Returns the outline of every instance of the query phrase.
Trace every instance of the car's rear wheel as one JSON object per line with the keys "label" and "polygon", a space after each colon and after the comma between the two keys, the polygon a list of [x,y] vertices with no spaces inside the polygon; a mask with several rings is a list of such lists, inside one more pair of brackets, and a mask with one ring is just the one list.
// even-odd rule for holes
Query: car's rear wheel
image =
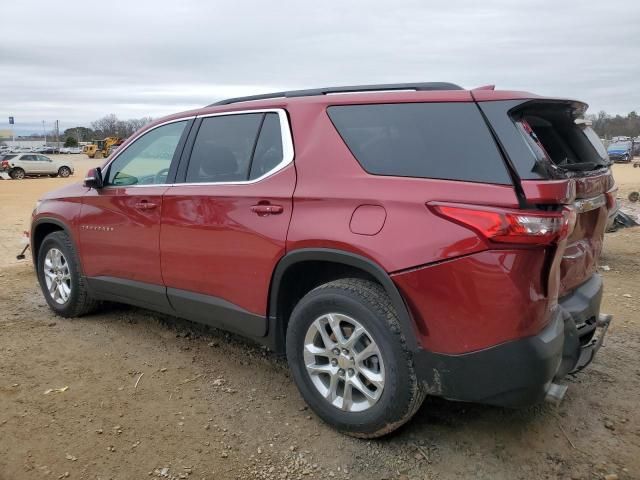
{"label": "car's rear wheel", "polygon": [[42,243],[38,253],[37,266],[38,280],[46,300],[51,309],[56,313],[65,317],[75,317],[83,315],[89,312],[95,307],[96,303],[89,294],[85,281],[81,273],[79,261],[75,248],[68,235],[62,231],[57,231],[46,236]]}
{"label": "car's rear wheel", "polygon": [[379,437],[395,430],[411,418],[423,401],[425,393],[414,372],[412,359],[401,332],[395,310],[384,289],[374,282],[358,279],[341,279],[320,286],[308,293],[295,307],[290,319],[286,337],[287,357],[294,379],[303,397],[318,416],[344,433],[363,438]]}
{"label": "car's rear wheel", "polygon": [[70,168],[65,166],[63,166],[59,168],[58,173],[59,176],[65,178],[70,176],[71,172]]}
{"label": "car's rear wheel", "polygon": [[11,178],[18,180],[23,179],[24,179],[26,175],[24,169],[18,167],[11,170],[10,174]]}

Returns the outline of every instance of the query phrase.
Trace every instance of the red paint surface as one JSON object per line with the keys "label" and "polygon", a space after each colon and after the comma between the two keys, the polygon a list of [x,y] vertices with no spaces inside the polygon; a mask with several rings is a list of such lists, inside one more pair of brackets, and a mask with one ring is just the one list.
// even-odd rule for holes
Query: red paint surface
{"label": "red paint surface", "polygon": [[363,235],[376,235],[383,228],[386,217],[386,210],[382,207],[378,205],[361,205],[353,212],[350,223],[350,229],[353,233]]}
{"label": "red paint surface", "polygon": [[[84,197],[81,213],[76,221],[79,238],[81,258],[86,276],[110,276],[161,285],[159,232],[162,209],[162,195],[168,187],[132,187],[93,189],[89,190]],[[144,201],[157,205],[152,209],[140,209],[135,206]]]}
{"label": "red paint surface", "polygon": [[[292,210],[292,196],[295,183],[295,168],[291,165],[283,170],[257,183],[248,185],[201,185],[177,186],[169,188],[164,197],[160,246],[162,253],[162,273],[166,286],[219,297],[254,313],[266,315],[270,280],[277,261],[284,255],[287,230]],[[274,215],[258,215],[251,207],[259,204],[279,205],[283,207],[282,213]]]}
{"label": "red paint surface", "polygon": [[453,354],[478,350],[513,339],[532,335],[540,331],[549,321],[551,303],[545,291],[543,274],[544,270],[545,249],[486,251],[450,261],[397,274],[392,277],[407,301],[417,326],[420,343],[431,351]]}

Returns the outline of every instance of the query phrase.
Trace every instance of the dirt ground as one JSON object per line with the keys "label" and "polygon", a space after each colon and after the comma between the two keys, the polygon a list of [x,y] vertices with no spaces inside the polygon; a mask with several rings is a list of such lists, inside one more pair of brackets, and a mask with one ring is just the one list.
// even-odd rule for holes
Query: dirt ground
{"label": "dirt ground", "polygon": [[[234,336],[135,308],[113,305],[98,314],[70,321],[52,315],[41,295],[29,260],[16,262],[20,232],[28,227],[28,217],[39,194],[70,181],[81,181],[87,168],[97,163],[76,155],[76,176],[68,180],[47,178],[0,182],[0,241],[4,251],[0,258],[0,480],[53,478],[120,479],[156,478],[231,479],[337,478],[342,479],[640,479],[640,242],[640,228],[626,229],[607,235],[601,266],[605,282],[604,311],[615,315],[605,346],[589,368],[568,382],[571,388],[560,407],[545,405],[519,411],[428,399],[408,426],[380,441],[362,441],[339,435],[308,411],[290,378],[283,360]],[[640,188],[640,169],[618,164],[614,168],[622,196]]]}

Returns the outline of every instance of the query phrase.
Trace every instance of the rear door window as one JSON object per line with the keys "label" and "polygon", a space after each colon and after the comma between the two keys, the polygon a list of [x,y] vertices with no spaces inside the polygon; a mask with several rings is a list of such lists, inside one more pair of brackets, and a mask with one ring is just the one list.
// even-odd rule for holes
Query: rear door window
{"label": "rear door window", "polygon": [[186,183],[215,183],[244,182],[258,179],[275,170],[283,161],[283,141],[279,114],[274,112],[221,115],[203,118],[193,145],[186,174]]}
{"label": "rear door window", "polygon": [[260,113],[254,114],[243,114],[208,117],[203,119],[193,146],[187,170],[186,183],[209,183],[245,181],[248,177],[252,155],[264,115]]}
{"label": "rear door window", "polygon": [[500,184],[511,184],[511,180],[502,157],[484,120],[475,103],[404,103],[398,104],[350,105],[328,107],[328,114],[339,133],[364,170],[376,175],[443,179]]}
{"label": "rear door window", "polygon": [[254,180],[268,173],[283,161],[283,148],[280,121],[277,113],[267,113],[264,119],[251,164],[249,179]]}

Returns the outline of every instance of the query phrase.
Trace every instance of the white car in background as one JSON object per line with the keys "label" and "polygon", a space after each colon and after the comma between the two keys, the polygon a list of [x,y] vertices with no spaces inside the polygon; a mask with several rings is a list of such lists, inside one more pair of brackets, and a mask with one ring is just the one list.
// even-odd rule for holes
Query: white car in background
{"label": "white car in background", "polygon": [[22,179],[26,176],[36,176],[47,175],[53,177],[69,177],[74,171],[73,163],[65,159],[52,159],[42,154],[29,153],[25,154],[6,154],[0,156],[0,172],[14,179]]}
{"label": "white car in background", "polygon": [[61,147],[59,153],[62,154],[81,154],[82,152],[82,147]]}

